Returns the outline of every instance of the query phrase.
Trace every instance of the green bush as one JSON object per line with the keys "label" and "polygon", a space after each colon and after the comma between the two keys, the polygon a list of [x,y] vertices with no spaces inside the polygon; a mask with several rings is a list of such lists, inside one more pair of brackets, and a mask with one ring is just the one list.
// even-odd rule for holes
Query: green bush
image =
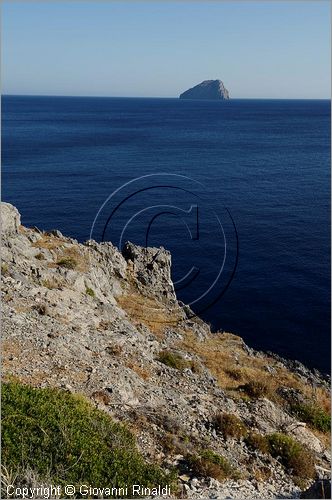
{"label": "green bush", "polygon": [[268,397],[272,395],[273,391],[272,385],[262,381],[251,381],[239,387],[250,397],[255,399],[264,397]]}
{"label": "green bush", "polygon": [[1,266],[1,275],[5,276],[8,275],[9,271],[9,268],[7,263],[2,263]]}
{"label": "green bush", "polygon": [[93,289],[89,287],[86,287],[86,294],[92,297],[95,297],[95,293]]}
{"label": "green bush", "polygon": [[305,403],[300,403],[291,405],[291,410],[294,415],[301,420],[307,423],[312,427],[322,432],[330,432],[331,428],[331,416],[325,411],[319,407],[313,404]]}
{"label": "green bush", "polygon": [[266,437],[268,442],[270,454],[275,458],[280,457],[281,462],[287,469],[291,470],[294,476],[301,479],[310,479],[314,478],[316,473],[315,470],[313,457],[310,451],[304,448],[303,445],[291,437],[281,433],[273,433]]}
{"label": "green bush", "polygon": [[247,435],[247,429],[245,425],[240,418],[233,414],[224,413],[220,413],[215,416],[214,421],[214,425],[217,431],[223,434],[224,438],[228,438],[229,437],[239,439]]}
{"label": "green bush", "polygon": [[238,473],[225,458],[218,454],[210,450],[205,450],[200,453],[200,455],[187,455],[187,462],[193,473],[203,477],[210,477],[214,478],[218,480],[222,480],[228,478],[233,478],[235,479],[239,477]]}
{"label": "green bush", "polygon": [[266,437],[260,434],[251,432],[245,439],[247,446],[253,449],[258,450],[262,453],[267,454],[269,453],[269,445],[268,441]]}
{"label": "green bush", "polygon": [[107,414],[95,408],[81,396],[76,396],[66,392],[54,389],[37,389],[14,382],[2,384],[2,463],[15,474],[22,474],[26,470],[33,470],[40,478],[49,477],[54,484],[88,484],[102,486],[124,487],[128,485],[129,491],[132,484],[141,484],[145,486],[165,485],[172,483],[172,478],[164,473],[159,467],[146,463],[138,451],[133,437],[126,427],[113,421]]}
{"label": "green bush", "polygon": [[70,257],[64,257],[57,261],[56,264],[61,267],[63,267],[67,269],[75,269],[77,266],[77,262],[74,258]]}
{"label": "green bush", "polygon": [[160,352],[157,359],[162,363],[172,368],[177,369],[181,371],[188,367],[188,363],[180,354],[172,352],[172,351],[165,350]]}

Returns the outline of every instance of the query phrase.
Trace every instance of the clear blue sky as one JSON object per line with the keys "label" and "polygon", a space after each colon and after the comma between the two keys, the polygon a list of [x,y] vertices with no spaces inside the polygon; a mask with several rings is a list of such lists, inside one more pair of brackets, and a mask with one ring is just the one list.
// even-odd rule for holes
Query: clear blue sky
{"label": "clear blue sky", "polygon": [[91,1],[8,1],[3,3],[2,93],[23,94],[174,97],[187,88],[205,79],[222,78],[232,97],[319,98],[330,98],[330,3],[324,0],[302,1],[222,1],[218,2],[196,1],[115,2]]}

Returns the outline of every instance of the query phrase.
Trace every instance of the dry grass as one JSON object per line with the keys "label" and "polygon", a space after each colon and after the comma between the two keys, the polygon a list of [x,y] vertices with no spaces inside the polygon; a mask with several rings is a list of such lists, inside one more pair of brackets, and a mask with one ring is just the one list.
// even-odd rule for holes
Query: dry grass
{"label": "dry grass", "polygon": [[116,297],[119,306],[126,311],[128,315],[134,324],[144,323],[152,332],[161,337],[166,327],[175,327],[181,319],[181,316],[175,311],[171,311],[162,304],[157,302],[155,299],[146,297],[134,292]]}
{"label": "dry grass", "polygon": [[73,245],[65,248],[58,254],[57,258],[56,265],[68,268],[69,269],[74,269],[77,271],[84,273],[88,271],[89,267],[89,259],[87,254],[82,252],[77,246]]}
{"label": "dry grass", "polygon": [[45,255],[44,257],[43,253],[39,252],[39,253],[35,255],[35,258],[38,260],[45,260]]}
{"label": "dry grass", "polygon": [[265,366],[269,360],[268,358],[264,359],[250,357],[243,348],[243,342],[241,338],[231,334],[213,334],[203,341],[199,341],[190,331],[185,331],[184,338],[180,343],[181,347],[184,348],[200,357],[205,365],[217,379],[219,386],[225,389],[236,389],[245,383],[257,380],[266,379],[269,375],[266,371]]}
{"label": "dry grass", "polygon": [[219,455],[211,450],[205,450],[200,453],[200,455],[190,455],[186,457],[189,466],[194,474],[200,477],[211,477],[220,481],[222,481],[228,478],[239,479],[239,474],[223,456]]}
{"label": "dry grass", "polygon": [[246,427],[240,418],[233,414],[225,413],[220,413],[215,416],[214,421],[214,425],[218,432],[220,432],[226,440],[228,437],[232,438],[239,439],[246,436],[248,432]]}
{"label": "dry grass", "polygon": [[51,235],[43,235],[40,239],[33,243],[32,244],[33,247],[37,248],[41,248],[45,249],[52,250],[60,248],[64,246],[66,242],[65,240]]}
{"label": "dry grass", "polygon": [[[243,340],[239,337],[229,333],[221,334],[213,334],[203,341],[199,341],[189,330],[183,332],[185,337],[179,343],[179,347],[197,355],[216,378],[219,386],[233,395],[237,394],[246,397],[267,397],[276,401],[280,404],[285,403],[275,392],[278,386],[291,387],[300,390],[304,396],[326,411],[330,412],[330,394],[322,388],[313,389],[293,373],[283,367],[279,366],[278,362],[269,356],[259,357],[250,356],[243,347]],[[272,374],[266,370],[267,365],[274,368]]]}
{"label": "dry grass", "polygon": [[134,371],[140,378],[144,380],[148,380],[151,376],[151,372],[142,366],[137,363],[133,361],[129,361],[131,362],[126,363],[126,367]]}
{"label": "dry grass", "polygon": [[107,354],[117,357],[121,355],[123,352],[123,348],[122,346],[118,344],[114,344],[114,345],[107,346],[105,350],[106,350]]}
{"label": "dry grass", "polygon": [[23,313],[27,313],[27,312],[31,311],[31,306],[24,304],[18,303],[14,305],[14,307],[15,311],[19,314]]}
{"label": "dry grass", "polygon": [[48,279],[46,279],[41,282],[42,286],[43,286],[51,290],[54,289],[60,289],[63,285],[63,283],[59,280],[54,277]]}
{"label": "dry grass", "polygon": [[80,272],[86,272],[89,268],[89,262],[88,255],[76,245],[72,244],[68,245],[67,239],[60,238],[50,235],[43,235],[40,239],[32,244],[33,247],[53,251],[56,253],[56,262],[49,265],[49,267],[60,266],[67,267],[71,269],[74,269]]}

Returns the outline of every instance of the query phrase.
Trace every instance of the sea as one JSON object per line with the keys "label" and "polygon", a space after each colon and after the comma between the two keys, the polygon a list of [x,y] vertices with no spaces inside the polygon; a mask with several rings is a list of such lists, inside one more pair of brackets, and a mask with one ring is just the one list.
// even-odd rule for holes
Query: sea
{"label": "sea", "polygon": [[324,372],[330,371],[330,100],[297,100],[233,99],[225,101],[202,101],[161,98],[135,98],[2,96],[2,200],[13,204],[22,212],[22,224],[48,230],[55,229],[82,242],[88,240],[109,241],[122,248],[127,240],[143,246],[163,247],[171,251],[173,280],[178,298],[211,325],[212,330],[232,332],[241,336],[249,346],[300,361]]}

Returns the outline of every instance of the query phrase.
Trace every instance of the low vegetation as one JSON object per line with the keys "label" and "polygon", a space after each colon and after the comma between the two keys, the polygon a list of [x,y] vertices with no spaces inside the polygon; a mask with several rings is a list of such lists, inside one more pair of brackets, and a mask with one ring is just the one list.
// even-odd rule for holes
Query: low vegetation
{"label": "low vegetation", "polygon": [[239,439],[247,435],[248,431],[245,425],[240,418],[233,414],[225,413],[220,413],[215,416],[214,421],[214,426],[218,432],[219,432],[223,435],[225,439],[232,438]]}
{"label": "low vegetation", "polygon": [[276,458],[279,457],[284,466],[292,473],[295,478],[304,479],[310,479],[314,478],[316,474],[313,455],[300,443],[291,437],[281,433],[273,433],[266,437],[269,447],[269,451],[272,456]]}
{"label": "low vegetation", "polygon": [[2,263],[1,266],[1,275],[5,276],[9,274],[9,268],[7,263]]}
{"label": "low vegetation", "polygon": [[293,414],[300,420],[306,422],[311,427],[325,433],[330,432],[331,428],[331,418],[330,414],[318,406],[313,403],[299,403],[291,405],[291,410]]}
{"label": "low vegetation", "polygon": [[63,257],[56,261],[56,265],[67,269],[75,269],[77,266],[77,260],[72,257]]}
{"label": "low vegetation", "polygon": [[282,433],[275,433],[264,436],[256,433],[251,433],[246,437],[245,441],[248,446],[261,452],[266,454],[270,454],[273,457],[279,459],[284,466],[293,476],[296,481],[311,479],[315,477],[316,473],[314,463],[314,458],[311,452],[300,443],[290,436]]}
{"label": "low vegetation", "polygon": [[95,297],[95,293],[93,289],[89,287],[86,287],[86,294],[94,298]]}
{"label": "low vegetation", "polygon": [[187,462],[192,472],[196,475],[203,477],[211,477],[220,481],[224,480],[227,478],[231,478],[235,479],[239,477],[238,473],[225,458],[218,454],[210,450],[206,450],[197,455],[187,455]]}
{"label": "low vegetation", "polygon": [[46,315],[47,313],[47,308],[46,304],[38,303],[34,305],[33,308],[35,310],[41,315]]}
{"label": "low vegetation", "polygon": [[264,397],[270,397],[274,394],[274,389],[273,385],[271,381],[257,380],[253,380],[239,387],[251,398],[256,399]]}
{"label": "low vegetation", "polygon": [[269,445],[268,441],[265,436],[262,435],[254,432],[252,432],[245,438],[245,442],[248,447],[259,451],[264,454],[268,454],[269,452]]}
{"label": "low vegetation", "polygon": [[119,487],[134,484],[150,486],[158,484],[167,485],[173,480],[157,466],[146,463],[138,451],[133,437],[126,427],[115,422],[106,414],[95,408],[82,397],[54,389],[37,389],[14,382],[2,384],[2,463],[13,477],[23,475],[25,470],[32,470],[40,478],[49,478],[53,484],[90,484]]}
{"label": "low vegetation", "polygon": [[54,289],[60,289],[62,285],[61,284],[57,279],[53,278],[48,278],[50,279],[46,279],[41,282],[41,285],[51,290]]}
{"label": "low vegetation", "polygon": [[125,294],[118,296],[116,300],[121,308],[125,310],[133,323],[137,325],[142,323],[148,327],[157,337],[162,338],[166,327],[174,327],[181,320],[181,316],[174,311],[170,311],[162,304],[158,302],[154,298],[150,298],[135,292]]}
{"label": "low vegetation", "polygon": [[178,353],[168,350],[164,350],[159,352],[157,360],[169,367],[182,371],[188,368],[195,373],[200,373],[200,367],[199,363],[194,360],[188,360]]}
{"label": "low vegetation", "polygon": [[288,387],[298,390],[306,399],[315,401],[315,406],[319,407],[329,416],[331,403],[329,391],[323,387],[313,388],[294,373],[283,367],[275,360],[267,355],[263,357],[258,357],[250,355],[241,338],[229,333],[216,333],[198,342],[194,334],[188,330],[183,330],[183,340],[178,343],[179,348],[199,357],[204,365],[208,368],[216,379],[219,386],[235,399],[244,399],[265,397],[283,406],[285,402],[277,393],[278,387]]}
{"label": "low vegetation", "polygon": [[32,243],[32,246],[36,248],[41,248],[45,249],[50,250],[58,249],[59,248],[65,244],[65,240],[55,237],[52,235],[48,235],[44,234],[36,242]]}
{"label": "low vegetation", "polygon": [[84,273],[88,271],[89,267],[89,258],[88,254],[81,251],[79,247],[75,245],[71,245],[64,248],[57,252],[57,257],[55,262],[55,266],[62,267],[68,269],[72,269],[76,271]]}

